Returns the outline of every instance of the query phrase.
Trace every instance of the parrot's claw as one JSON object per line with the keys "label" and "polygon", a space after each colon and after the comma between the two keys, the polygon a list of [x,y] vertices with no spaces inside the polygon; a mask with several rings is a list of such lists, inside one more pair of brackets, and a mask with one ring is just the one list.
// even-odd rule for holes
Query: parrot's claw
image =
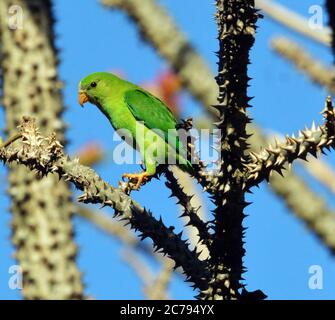
{"label": "parrot's claw", "polygon": [[137,190],[139,189],[141,185],[145,184],[148,180],[148,178],[149,174],[145,171],[137,174],[129,174],[127,173],[122,175],[122,178],[128,178],[129,181],[135,183],[136,183],[135,186],[132,187],[132,189]]}

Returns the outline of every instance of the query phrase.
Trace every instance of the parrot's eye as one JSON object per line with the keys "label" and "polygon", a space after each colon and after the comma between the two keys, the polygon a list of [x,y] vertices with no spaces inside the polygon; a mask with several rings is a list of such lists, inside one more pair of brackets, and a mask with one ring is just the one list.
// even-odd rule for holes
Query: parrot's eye
{"label": "parrot's eye", "polygon": [[91,82],[90,86],[93,88],[97,86],[97,83],[95,82]]}

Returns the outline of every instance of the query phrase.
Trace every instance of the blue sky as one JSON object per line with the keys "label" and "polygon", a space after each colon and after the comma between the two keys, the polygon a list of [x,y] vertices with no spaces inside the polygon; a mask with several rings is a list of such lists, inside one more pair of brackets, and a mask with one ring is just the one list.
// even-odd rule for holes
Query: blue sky
{"label": "blue sky", "polygon": [[[78,1],[56,0],[55,4],[57,44],[61,51],[60,75],[65,82],[65,101],[68,108],[65,117],[69,125],[68,136],[70,143],[67,150],[72,153],[89,141],[99,141],[108,151],[113,149],[112,135],[113,131],[104,116],[95,108],[89,106],[82,110],[77,102],[77,84],[82,77],[94,71],[122,70],[130,81],[139,83],[153,79],[158,72],[165,69],[166,65],[153,49],[142,42],[134,25],[120,12],[106,10],[95,1],[88,0]],[[248,218],[244,221],[247,228],[245,265],[248,269],[245,277],[248,290],[262,289],[272,299],[331,299],[335,297],[335,263],[330,254],[269,190],[265,183],[247,198],[254,203],[247,208]],[[265,129],[285,134],[295,132],[306,124],[311,124],[312,120],[321,121],[320,112],[323,106],[327,92],[315,86],[269,48],[270,39],[276,35],[285,35],[297,41],[319,59],[327,63],[332,61],[330,50],[301,37],[266,18],[258,22],[259,27],[255,46],[252,51],[249,74],[252,78],[250,92],[255,98],[252,102],[251,116]],[[83,272],[88,294],[100,299],[143,299],[141,282],[133,272],[120,258],[121,246],[109,236],[99,231],[85,221],[75,217],[76,239],[80,247],[78,262]],[[215,73],[217,59],[214,53],[217,49],[214,1],[162,0],[162,4],[168,9]],[[8,268],[15,263],[11,258],[13,251],[10,241],[10,215],[8,211],[9,202],[5,195],[6,185],[4,181],[1,189],[0,206],[0,299],[20,299],[19,292],[8,288]],[[153,181],[134,196],[140,203],[163,217],[167,224],[177,224],[177,229],[181,228],[180,222],[176,222],[177,210],[173,199],[168,199],[169,193],[162,181]],[[139,170],[136,165],[119,166],[111,162],[95,168],[104,179],[115,185],[123,172]],[[308,286],[310,265],[322,266],[324,279],[322,290],[311,290]],[[322,4],[321,0],[304,0],[296,1],[282,0],[281,2],[308,18],[308,9],[311,5]],[[193,298],[193,292],[177,277],[171,285],[171,295],[178,299]],[[183,116],[199,115],[202,109],[187,93],[183,93]],[[335,202],[331,194],[299,169],[315,191],[322,193],[332,208]],[[3,182],[7,171],[2,167],[0,172]],[[328,158],[331,163],[334,159],[333,155]],[[158,267],[151,262],[153,268]]]}

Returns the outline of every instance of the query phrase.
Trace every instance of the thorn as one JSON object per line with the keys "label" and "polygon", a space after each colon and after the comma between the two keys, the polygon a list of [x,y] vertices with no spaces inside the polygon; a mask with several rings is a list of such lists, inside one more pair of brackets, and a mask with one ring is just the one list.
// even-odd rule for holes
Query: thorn
{"label": "thorn", "polygon": [[304,145],[300,145],[298,155],[299,158],[306,150],[306,147]]}
{"label": "thorn", "polygon": [[280,141],[276,135],[274,138],[275,142],[275,146],[278,147],[280,145]]}

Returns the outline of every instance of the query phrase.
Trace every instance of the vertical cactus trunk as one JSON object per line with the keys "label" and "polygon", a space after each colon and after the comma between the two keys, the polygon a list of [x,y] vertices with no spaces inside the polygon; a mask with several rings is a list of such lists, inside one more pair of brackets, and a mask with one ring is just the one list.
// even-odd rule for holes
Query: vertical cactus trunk
{"label": "vertical cactus trunk", "polygon": [[211,278],[208,289],[200,295],[202,299],[238,299],[240,294],[242,275],[244,271],[242,260],[245,252],[243,245],[244,230],[242,223],[245,216],[244,209],[248,204],[245,200],[244,179],[244,168],[243,164],[247,161],[248,137],[246,126],[250,121],[246,111],[249,106],[250,99],[247,95],[248,80],[247,69],[249,62],[249,51],[254,43],[255,27],[257,16],[253,0],[217,0],[217,14],[219,49],[218,53],[219,61],[218,65],[219,69],[216,79],[219,87],[218,103],[215,107],[220,113],[217,128],[221,130],[221,144],[219,148],[221,158],[218,164],[219,168],[218,181],[216,185],[216,191],[212,196],[215,205],[213,227],[214,231],[213,240],[210,249]]}
{"label": "vertical cactus trunk", "polygon": [[[81,280],[81,275],[76,264],[77,247],[73,239],[73,230],[71,219],[73,208],[69,187],[55,176],[39,177],[22,166],[13,166],[9,173],[9,185],[8,192],[11,198],[12,226],[12,240],[16,249],[15,257],[22,269],[23,275],[23,288],[22,293],[25,299],[80,299],[83,295],[83,286]],[[57,55],[54,43],[53,25],[54,21],[51,2],[43,0],[19,0],[15,1],[16,8],[9,9],[13,2],[9,0],[0,0],[0,24],[2,85],[3,105],[5,109],[7,126],[6,131],[7,136],[11,136],[16,132],[23,115],[29,115],[35,118],[41,131],[47,133],[55,131],[60,139],[64,142],[64,136],[65,126],[61,116],[64,109],[62,99],[61,89],[62,85],[57,76]],[[20,17],[22,12],[22,22]]]}

